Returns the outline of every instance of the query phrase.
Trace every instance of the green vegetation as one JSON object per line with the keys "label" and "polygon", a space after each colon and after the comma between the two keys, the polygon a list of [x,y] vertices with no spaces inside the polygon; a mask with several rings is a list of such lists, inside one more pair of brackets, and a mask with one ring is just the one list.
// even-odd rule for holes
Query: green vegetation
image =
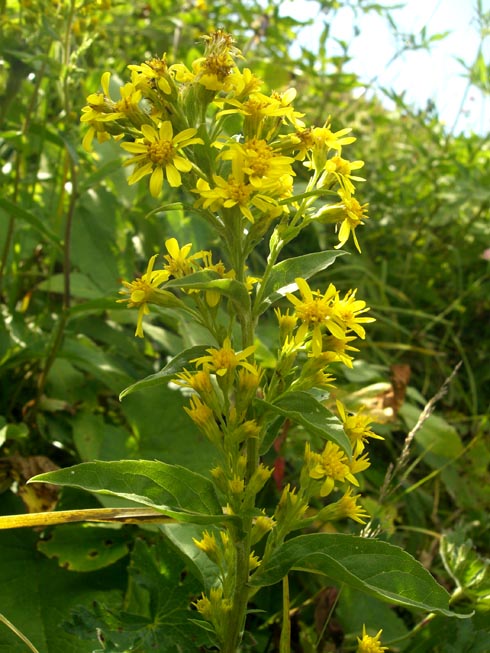
{"label": "green vegetation", "polygon": [[[320,42],[293,59],[290,52],[302,23],[282,14],[281,2],[173,0],[5,0],[0,3],[0,475],[0,653],[231,651],[289,652],[485,652],[490,650],[489,490],[489,343],[490,151],[486,136],[452,133],[431,109],[417,112],[392,93],[393,110],[363,94],[357,76],[346,71],[350,51],[331,57],[329,19],[343,5],[393,18],[382,5],[325,0],[320,3],[325,27]],[[295,205],[274,176],[254,182],[268,201],[225,207],[218,192],[201,183],[244,161],[229,137],[251,128],[234,103],[212,105],[215,91],[185,77],[205,51],[202,38],[218,27],[231,35],[244,60],[227,44],[226,55],[264,81],[260,91],[276,97],[277,132],[268,133],[284,176],[294,169]],[[166,84],[188,85],[187,102],[174,98],[164,107],[152,105],[155,88],[146,88],[142,124],[117,117],[98,125],[91,112],[95,103],[121,97],[119,89],[132,78],[128,67],[152,59],[175,67],[159,88],[170,97]],[[138,165],[123,166],[145,139],[158,140],[148,109],[170,124],[184,154],[171,170],[137,179]],[[319,159],[277,135],[300,133],[299,119],[308,126],[329,126],[329,160],[341,152],[351,163],[328,186],[319,181]],[[469,82],[489,92],[483,45],[490,22],[479,1],[475,8],[483,44],[466,72]],[[188,402],[198,373],[212,375],[221,409]],[[354,336],[357,353],[343,348],[332,367],[316,369],[310,361],[333,352],[325,342]],[[334,332],[298,316],[305,304],[317,302],[334,316]],[[333,444],[341,470],[334,482],[325,469]],[[406,47],[430,47],[442,35],[421,34]],[[348,220],[345,213],[353,180],[359,202]],[[338,316],[341,301],[356,307],[351,322]],[[370,465],[355,466],[368,443]],[[359,491],[348,512],[340,501]],[[52,484],[25,482],[42,473]],[[288,326],[287,313],[296,313],[299,325]],[[240,645],[242,622],[247,601],[246,630]],[[289,338],[295,338],[298,351],[291,355]],[[222,150],[211,147],[220,131]],[[180,108],[185,126],[176,129]],[[228,96],[240,100],[236,85]]]}

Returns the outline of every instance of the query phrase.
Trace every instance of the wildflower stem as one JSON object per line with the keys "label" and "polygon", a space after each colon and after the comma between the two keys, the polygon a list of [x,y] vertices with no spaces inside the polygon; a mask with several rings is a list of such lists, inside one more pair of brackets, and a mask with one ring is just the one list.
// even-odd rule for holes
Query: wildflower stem
{"label": "wildflower stem", "polygon": [[[41,66],[39,71],[36,75],[35,84],[33,90],[22,126],[22,137],[25,138],[29,131],[31,122],[35,109],[47,64],[45,61]],[[3,289],[3,281],[13,240],[15,224],[15,216],[13,213],[9,219],[4,245],[0,262],[0,297]],[[15,162],[15,172],[12,197],[11,200],[14,204],[17,203],[21,179],[24,173],[24,168],[23,152],[20,148],[16,153]]]}
{"label": "wildflower stem", "polygon": [[[274,241],[274,243],[271,247],[262,279],[256,295],[254,310],[258,310],[261,305],[263,300],[264,290],[266,288],[268,280],[282,248],[284,244],[279,235]],[[273,240],[271,237],[271,244]]]}
{"label": "wildflower stem", "polygon": [[220,653],[237,653],[238,648],[241,640],[245,625],[246,613],[249,594],[248,586],[249,568],[251,520],[249,517],[243,525],[243,535],[235,542],[236,558],[236,564],[235,587],[231,611],[225,632],[225,639]]}
{"label": "wildflower stem", "polygon": [[283,604],[282,625],[280,641],[280,653],[290,653],[291,635],[291,624],[289,616],[290,606],[288,575],[284,576],[282,581],[283,593]]}

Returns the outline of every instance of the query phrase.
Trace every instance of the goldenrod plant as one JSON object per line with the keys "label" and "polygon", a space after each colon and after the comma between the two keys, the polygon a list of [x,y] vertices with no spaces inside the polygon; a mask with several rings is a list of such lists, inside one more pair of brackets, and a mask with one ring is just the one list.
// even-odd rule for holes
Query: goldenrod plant
{"label": "goldenrod plant", "polygon": [[[335,375],[340,366],[351,367],[367,325],[374,319],[355,289],[342,289],[327,281],[320,288],[313,277],[326,271],[343,252],[342,247],[350,240],[360,254],[358,231],[368,218],[367,205],[358,199],[356,184],[364,162],[345,158],[355,138],[350,127],[335,127],[335,117],[326,116],[321,124],[308,124],[306,116],[294,109],[295,88],[266,92],[229,34],[219,29],[203,37],[204,53],[188,65],[167,60],[166,54],[129,66],[128,81],[117,88],[109,72],[102,74],[101,89],[89,95],[80,120],[86,128],[82,146],[89,152],[95,142],[115,141],[127,154],[128,184],[145,184],[163,213],[178,206],[193,220],[205,222],[213,236],[210,250],[169,237],[138,278],[123,282],[118,302],[136,312],[136,337],[143,338],[146,321],[171,313],[200,327],[201,341],[180,351],[162,370],[130,385],[120,398],[158,386],[171,387],[189,398],[185,410],[200,434],[213,446],[214,464],[208,475],[161,460],[92,461],[36,476],[31,481],[78,488],[131,501],[175,522],[162,529],[194,570],[203,590],[189,600],[182,594],[171,595],[185,624],[204,633],[195,650],[241,651],[254,598],[263,587],[283,582],[281,653],[290,651],[289,571],[298,570],[323,575],[341,587],[348,586],[393,604],[451,617],[448,592],[410,554],[386,542],[341,532],[334,523],[348,519],[363,525],[369,517],[359,493],[361,475],[370,465],[368,449],[371,439],[379,439],[366,412],[353,413],[335,396]],[[307,438],[297,482],[283,485],[277,505],[271,511],[261,500],[274,470],[267,455],[286,422],[300,428]],[[331,229],[331,249],[288,258],[285,249],[309,226],[316,223]],[[372,624],[374,637],[365,630],[358,639],[358,651],[382,652],[380,624]],[[266,356],[260,340],[261,324],[275,319],[274,353]],[[179,200],[165,201],[169,188],[179,192]],[[259,247],[267,252],[265,259],[256,255]],[[164,437],[167,425],[155,424]],[[172,430],[165,437],[179,438]]]}

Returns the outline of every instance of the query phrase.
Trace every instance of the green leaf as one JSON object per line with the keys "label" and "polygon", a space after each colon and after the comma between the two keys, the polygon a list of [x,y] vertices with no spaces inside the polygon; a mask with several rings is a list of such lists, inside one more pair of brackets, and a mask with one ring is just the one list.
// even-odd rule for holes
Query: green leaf
{"label": "green leaf", "polygon": [[437,618],[426,624],[420,636],[412,641],[412,646],[402,649],[408,653],[462,653],[488,653],[490,649],[490,635],[488,621],[488,612],[482,611],[470,619],[453,619],[449,620],[441,617]]}
{"label": "green leaf", "polygon": [[49,558],[57,559],[59,566],[68,570],[85,572],[98,570],[108,566],[127,555],[129,548],[129,539],[127,530],[119,528],[108,528],[90,524],[67,524],[53,529],[51,536],[38,542],[37,548]]}
{"label": "green leaf", "polygon": [[205,355],[207,346],[198,345],[187,349],[181,352],[171,360],[168,363],[164,368],[158,372],[150,375],[132,384],[126,388],[120,393],[119,398],[121,400],[126,396],[138,390],[162,384],[166,384],[174,378],[176,374],[182,371],[188,364],[191,360]]}
{"label": "green leaf", "polygon": [[[189,569],[207,591],[215,585],[220,573],[218,566],[201,550],[194,544],[194,539],[201,540],[203,532],[203,527],[198,525],[173,523],[174,524],[159,524],[158,527],[185,559]],[[219,538],[219,531],[210,527],[206,531],[216,533],[217,538]]]}
{"label": "green leaf", "polygon": [[71,362],[77,370],[82,370],[94,378],[106,385],[111,391],[116,393],[129,382],[131,378],[122,368],[122,361],[109,351],[107,347],[101,346],[82,333],[72,334],[68,333],[66,337],[59,356]]}
{"label": "green leaf", "polygon": [[129,453],[124,458],[155,460],[162,460],[168,463],[183,466],[209,478],[209,470],[216,466],[218,453],[209,440],[199,433],[195,424],[183,409],[189,399],[180,391],[164,386],[146,388],[145,392],[135,393],[126,398],[121,404],[122,414],[133,435],[127,442]]}
{"label": "green leaf", "polygon": [[67,487],[75,487],[100,494],[118,497],[151,507],[177,520],[203,524],[220,522],[231,518],[222,514],[222,509],[212,482],[204,477],[181,466],[167,464],[159,461],[99,461],[82,463],[73,467],[37,475],[28,482],[46,482]]}
{"label": "green leaf", "polygon": [[328,250],[328,251],[312,253],[288,259],[281,262],[273,266],[271,273],[260,292],[261,302],[255,307],[254,312],[257,316],[261,314],[273,303],[282,297],[285,293],[284,289],[294,283],[294,279],[298,277],[308,279],[317,273],[329,267],[337,257],[346,254],[346,252]]}
{"label": "green leaf", "polygon": [[121,166],[121,160],[117,159],[112,159],[101,166],[93,173],[87,176],[83,181],[79,188],[79,193],[81,194],[88,190],[92,190],[98,183],[115,172],[120,170]]}
{"label": "green leaf", "polygon": [[[124,569],[117,563],[108,568],[82,574],[60,568],[54,561],[39,554],[36,548],[37,535],[29,531],[8,531],[0,533],[0,576],[2,580],[2,612],[36,647],[41,653],[69,651],[73,653],[92,653],[96,644],[96,632],[92,631],[92,642],[81,641],[60,627],[60,623],[75,606],[88,605],[97,600],[113,602],[123,589],[124,579]],[[0,653],[29,653],[26,645],[4,625],[0,623]]]}
{"label": "green leaf", "polygon": [[352,447],[339,419],[330,412],[323,404],[310,394],[306,392],[289,392],[272,403],[257,399],[257,403],[265,407],[272,412],[288,418],[294,422],[301,425],[307,430],[335,443],[350,457],[352,452]]}
{"label": "green leaf", "polygon": [[340,594],[335,611],[335,615],[345,633],[360,634],[364,624],[382,624],[383,630],[383,641],[389,641],[407,636],[409,630],[401,615],[397,614],[390,605],[350,586],[344,585]]}
{"label": "green leaf", "polygon": [[202,588],[191,575],[184,573],[183,565],[177,554],[163,538],[151,545],[139,538],[135,543],[129,568],[130,581],[123,606],[111,604],[95,603],[91,611],[85,609],[77,610],[71,623],[66,626],[70,633],[82,639],[92,637],[94,632],[100,632],[104,640],[104,651],[150,651],[160,653],[201,650],[200,646],[212,644],[207,632],[192,622],[192,618],[196,613],[190,610],[190,603],[199,593]]}
{"label": "green leaf", "polygon": [[214,271],[207,270],[194,273],[179,279],[174,279],[168,282],[163,286],[165,289],[173,287],[180,288],[184,288],[188,290],[209,290],[216,291],[231,299],[238,305],[245,308],[250,302],[249,294],[245,284],[233,279],[223,279]]}
{"label": "green leaf", "polygon": [[[101,295],[101,290],[91,279],[84,274],[73,271],[70,275],[70,295],[76,298],[91,300],[100,299]],[[56,293],[63,294],[65,290],[65,279],[64,275],[60,273],[52,276],[42,281],[37,287],[39,290],[51,293]],[[115,303],[115,299],[112,299],[113,303]]]}
{"label": "green leaf", "polygon": [[59,236],[58,236],[46,226],[46,221],[40,218],[30,211],[27,210],[6,198],[0,198],[0,208],[4,209],[6,213],[15,218],[21,219],[31,225],[34,229],[45,237],[56,249],[61,250],[62,248]]}
{"label": "green leaf", "polygon": [[384,542],[350,535],[318,533],[296,537],[283,544],[261,568],[252,577],[251,584],[257,587],[274,584],[279,581],[292,569],[325,575],[337,583],[344,584],[365,592],[370,595],[393,604],[434,612],[448,616],[466,617],[449,611],[449,595],[443,587],[439,585],[425,568],[410,555],[400,548]]}
{"label": "green leaf", "polygon": [[89,314],[101,314],[109,310],[118,312],[128,310],[125,305],[116,303],[117,300],[115,295],[100,298],[99,294],[99,298],[86,301],[82,303],[70,306],[69,313],[69,319],[76,319],[80,317],[85,317]]}
{"label": "green leaf", "polygon": [[81,410],[75,416],[72,422],[73,434],[73,441],[80,456],[81,462],[97,460],[119,460],[128,457],[128,449],[127,445],[128,435],[127,431],[120,425],[114,425],[106,421],[101,414]]}
{"label": "green leaf", "polygon": [[445,567],[460,589],[482,608],[490,609],[490,561],[477,553],[471,539],[465,539],[465,532],[456,532],[444,534],[441,540],[440,551]]}
{"label": "green leaf", "polygon": [[[121,272],[115,244],[118,238],[117,205],[114,195],[102,187],[98,187],[96,192],[85,193],[77,205],[72,227],[71,244],[72,265],[78,270],[89,278],[98,289],[98,297],[109,294],[119,289]],[[99,218],[104,215],[104,219]]]}

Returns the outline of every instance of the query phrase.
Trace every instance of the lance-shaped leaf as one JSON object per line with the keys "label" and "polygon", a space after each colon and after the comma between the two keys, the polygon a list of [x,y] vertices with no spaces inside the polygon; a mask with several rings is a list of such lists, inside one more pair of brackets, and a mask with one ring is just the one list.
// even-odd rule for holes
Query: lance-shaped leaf
{"label": "lance-shaped leaf", "polygon": [[32,212],[25,209],[21,206],[19,202],[14,202],[4,197],[0,198],[0,209],[2,209],[9,215],[19,220],[22,220],[26,222],[48,240],[57,249],[61,249],[61,244],[58,235],[49,229],[47,225],[48,221],[39,217]]}
{"label": "lance-shaped leaf", "polygon": [[251,580],[252,585],[258,587],[274,584],[279,581],[292,569],[325,575],[334,582],[348,585],[389,603],[434,612],[448,616],[468,617],[449,611],[449,595],[443,587],[439,585],[426,569],[408,553],[396,546],[381,541],[343,534],[318,534],[297,536],[283,544],[272,556],[254,575]]}
{"label": "lance-shaped leaf", "polygon": [[206,290],[218,292],[234,301],[238,306],[245,307],[250,303],[249,295],[245,284],[234,279],[222,278],[215,272],[211,270],[206,270],[194,273],[178,279],[173,279],[165,284],[163,288],[179,288],[189,290]]}
{"label": "lance-shaped leaf", "polygon": [[[323,404],[310,394],[302,391],[286,394],[272,403],[259,400],[256,401],[273,413],[281,415],[302,426],[307,430],[335,443],[350,457],[352,453],[352,447],[339,419],[328,410]],[[264,442],[264,446],[270,446],[271,442]]]}
{"label": "lance-shaped leaf", "polygon": [[298,277],[309,279],[317,273],[329,267],[337,257],[347,253],[342,251],[333,251],[329,250],[327,251],[307,254],[297,257],[287,259],[273,266],[271,273],[265,282],[263,288],[259,290],[260,301],[253,311],[257,316],[264,312],[270,305],[282,297],[285,293],[280,290],[287,288],[289,292],[293,289],[287,287],[294,283],[294,280]]}
{"label": "lance-shaped leaf", "polygon": [[230,518],[222,514],[222,509],[213,485],[210,480],[181,466],[171,465],[158,461],[137,461],[128,460],[106,462],[98,461],[83,463],[72,467],[38,475],[30,479],[29,482],[46,482],[63,486],[80,488],[91,492],[123,498],[155,509],[164,514],[180,521],[204,524],[222,522]]}
{"label": "lance-shaped leaf", "polygon": [[126,388],[120,393],[119,398],[121,400],[126,396],[137,390],[143,389],[160,384],[166,384],[174,378],[176,374],[182,371],[188,364],[192,360],[205,355],[208,346],[197,345],[187,349],[181,352],[171,360],[167,364],[164,368],[158,372],[150,375],[132,384]]}

